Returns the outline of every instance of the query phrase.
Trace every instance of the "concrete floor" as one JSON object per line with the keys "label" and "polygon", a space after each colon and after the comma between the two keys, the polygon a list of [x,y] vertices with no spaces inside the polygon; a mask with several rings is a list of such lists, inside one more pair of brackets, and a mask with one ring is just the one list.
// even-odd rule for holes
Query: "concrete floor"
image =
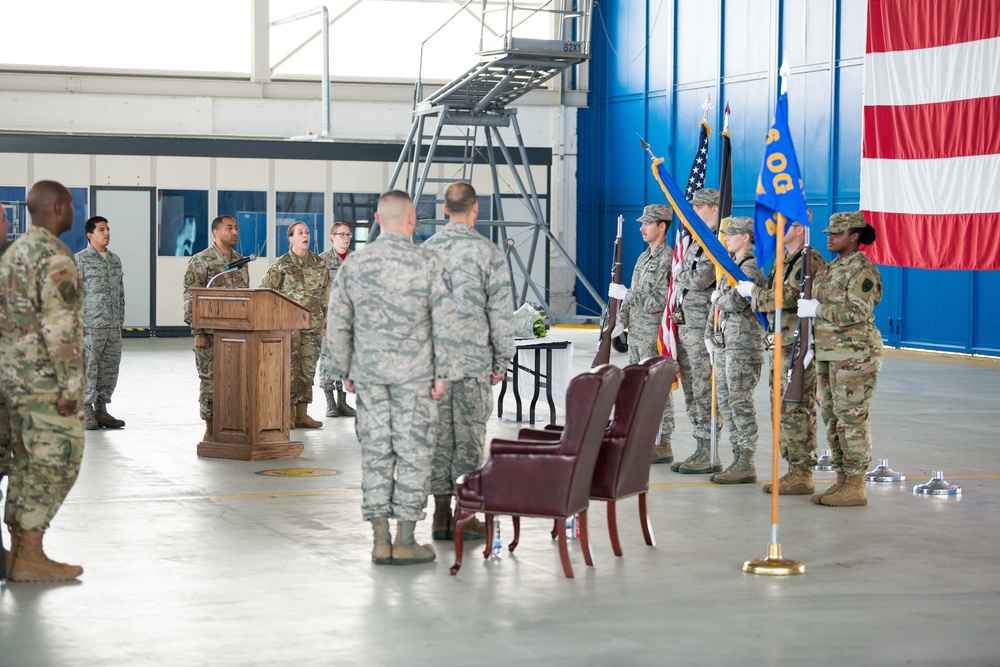
{"label": "concrete floor", "polygon": [[[484,562],[473,545],[457,578],[448,575],[454,548],[438,541],[435,564],[393,568],[370,564],[370,528],[360,520],[360,456],[352,420],[326,418],[323,430],[297,430],[306,450],[300,459],[257,462],[199,459],[194,450],[202,430],[196,407],[197,384],[190,339],[128,339],[112,413],[129,423],[123,431],[89,432],[81,477],[46,537],[49,554],[87,568],[79,583],[58,585],[8,584],[0,588],[0,665],[523,665],[999,665],[1000,657],[1000,459],[998,455],[1000,366],[972,367],[937,363],[933,357],[888,358],[873,403],[875,454],[909,476],[904,484],[869,485],[869,507],[838,509],[816,506],[803,496],[780,499],[780,540],[786,557],[804,562],[807,574],[788,578],[743,574],[743,561],[764,556],[769,538],[770,499],[757,484],[723,487],[655,465],[649,497],[658,546],[643,545],[634,499],[619,507],[624,558],[612,556],[601,502],[591,506],[593,568],[585,567],[577,544],[570,544],[576,580],[564,580],[546,520],[526,520],[517,556]],[[756,392],[762,439],[757,465],[762,481],[770,478],[770,435],[765,379]],[[963,486],[961,497],[916,496],[911,489],[942,468],[947,479]],[[589,368],[596,333],[562,328],[551,334],[576,340],[575,372]],[[694,447],[679,396],[674,451],[684,458]],[[262,471],[289,468],[332,469],[329,476],[263,476]],[[491,420],[490,435],[510,435],[517,425]],[[429,539],[429,520],[418,525],[418,538]]]}

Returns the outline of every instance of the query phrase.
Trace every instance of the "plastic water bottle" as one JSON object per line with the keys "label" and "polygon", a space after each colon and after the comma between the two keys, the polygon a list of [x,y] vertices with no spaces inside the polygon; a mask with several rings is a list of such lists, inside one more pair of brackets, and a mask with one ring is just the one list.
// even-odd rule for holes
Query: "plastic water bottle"
{"label": "plastic water bottle", "polygon": [[498,560],[502,558],[502,552],[503,548],[500,522],[498,517],[494,517],[493,522],[494,526],[492,542],[492,548],[491,559],[495,559]]}
{"label": "plastic water bottle", "polygon": [[567,539],[579,539],[579,530],[578,515],[574,515],[566,520],[566,533]]}

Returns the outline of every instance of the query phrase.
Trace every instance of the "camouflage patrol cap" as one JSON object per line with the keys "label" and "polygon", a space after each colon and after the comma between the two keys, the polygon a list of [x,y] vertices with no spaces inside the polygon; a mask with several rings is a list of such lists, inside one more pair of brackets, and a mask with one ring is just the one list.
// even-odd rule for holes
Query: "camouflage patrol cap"
{"label": "camouflage patrol cap", "polygon": [[861,211],[854,211],[850,212],[841,212],[831,215],[829,222],[829,226],[823,231],[826,233],[839,233],[854,228],[864,228],[867,224]]}
{"label": "camouflage patrol cap", "polygon": [[636,220],[640,223],[662,221],[669,223],[672,219],[672,207],[661,204],[647,205],[643,211],[643,215]]}
{"label": "camouflage patrol cap", "polygon": [[753,218],[742,216],[731,217],[729,224],[724,231],[727,235],[738,234],[750,234],[751,238],[753,238],[754,226]]}
{"label": "camouflage patrol cap", "polygon": [[712,188],[703,188],[696,191],[692,197],[691,202],[692,205],[710,205],[717,206],[719,203],[719,190]]}

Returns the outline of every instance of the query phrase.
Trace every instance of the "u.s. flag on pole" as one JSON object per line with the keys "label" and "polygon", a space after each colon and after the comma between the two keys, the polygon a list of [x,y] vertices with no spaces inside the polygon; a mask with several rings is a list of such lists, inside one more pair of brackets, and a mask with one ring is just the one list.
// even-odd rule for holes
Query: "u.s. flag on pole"
{"label": "u.s. flag on pole", "polygon": [[865,251],[871,260],[881,264],[931,269],[1000,270],[1000,64],[1000,1],[990,0],[869,0],[864,83],[863,143],[861,169],[861,209],[878,234],[878,242]]}

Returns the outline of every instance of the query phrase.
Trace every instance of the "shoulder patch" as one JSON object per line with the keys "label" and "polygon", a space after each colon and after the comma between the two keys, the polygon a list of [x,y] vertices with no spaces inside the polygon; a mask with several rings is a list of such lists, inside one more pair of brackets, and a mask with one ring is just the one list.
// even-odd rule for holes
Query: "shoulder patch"
{"label": "shoulder patch", "polygon": [[58,290],[63,300],[67,304],[75,304],[78,298],[78,292],[74,284],[70,280],[66,280],[58,285]]}
{"label": "shoulder patch", "polygon": [[872,290],[874,286],[874,282],[870,279],[866,278],[863,282],[861,286],[862,287],[862,291],[866,293]]}

